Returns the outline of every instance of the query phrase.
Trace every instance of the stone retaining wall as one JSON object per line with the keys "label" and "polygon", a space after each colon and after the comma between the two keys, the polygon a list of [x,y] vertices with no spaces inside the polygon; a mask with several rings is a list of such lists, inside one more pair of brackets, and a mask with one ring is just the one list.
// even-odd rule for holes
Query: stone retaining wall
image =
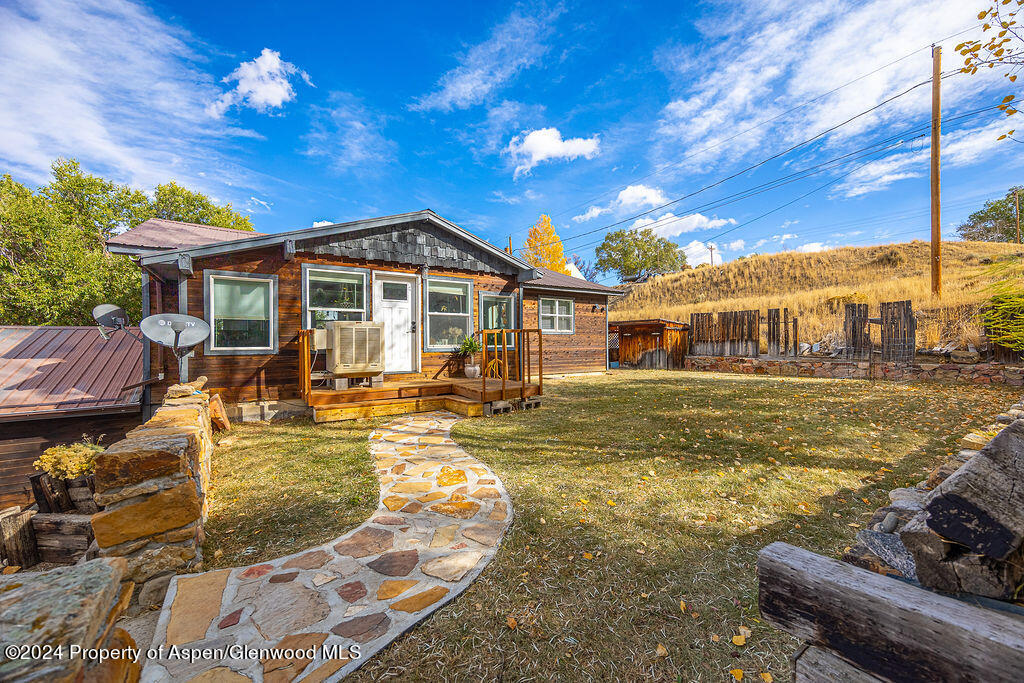
{"label": "stone retaining wall", "polygon": [[684,369],[698,371],[733,372],[732,373],[848,379],[882,379],[904,381],[929,381],[964,382],[980,384],[999,383],[1015,386],[1024,386],[1024,367],[995,363],[960,364],[952,363],[918,363],[908,364],[889,362],[848,361],[813,358],[767,358],[687,356],[684,362]]}
{"label": "stone retaining wall", "polygon": [[[93,681],[107,683],[135,683],[140,678],[140,665],[131,658],[109,659],[102,662],[69,651],[70,647],[100,648],[122,652],[127,648],[136,648],[136,643],[128,633],[113,624],[125,608],[132,593],[132,583],[123,581],[128,562],[122,558],[101,559],[39,573],[19,573],[0,577],[0,680],[13,682],[30,681]],[[51,657],[45,657],[33,648],[50,648]],[[7,651],[9,646],[16,648],[13,654]]]}
{"label": "stone retaining wall", "polygon": [[207,507],[206,493],[209,483],[212,446],[209,395],[200,391],[206,379],[201,378],[192,383],[170,387],[161,406],[146,423],[128,432],[125,439],[110,446],[97,459],[95,476],[96,502],[106,508],[92,517],[92,526],[101,557],[124,557],[127,562],[122,581],[133,581],[137,587],[133,601],[143,606],[162,604],[171,577],[180,570],[195,571],[201,570],[201,546]]}

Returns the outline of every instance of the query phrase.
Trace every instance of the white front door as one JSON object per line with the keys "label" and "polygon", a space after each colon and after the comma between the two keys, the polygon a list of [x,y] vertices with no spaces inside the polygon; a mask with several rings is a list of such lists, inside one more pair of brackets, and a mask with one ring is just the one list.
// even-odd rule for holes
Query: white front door
{"label": "white front door", "polygon": [[417,280],[413,278],[403,278],[375,273],[374,280],[374,322],[384,323],[385,361],[385,372],[416,372],[418,328],[415,302]]}

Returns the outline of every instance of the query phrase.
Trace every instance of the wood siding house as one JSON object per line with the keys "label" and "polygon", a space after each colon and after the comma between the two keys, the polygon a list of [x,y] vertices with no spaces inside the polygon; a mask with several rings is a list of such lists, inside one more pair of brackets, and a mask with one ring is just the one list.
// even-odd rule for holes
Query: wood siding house
{"label": "wood siding house", "polygon": [[[208,376],[208,387],[229,403],[303,398],[304,390],[299,381],[301,331],[324,326],[330,320],[381,321],[385,326],[385,383],[461,376],[462,366],[455,352],[461,339],[482,329],[536,328],[542,331],[545,375],[606,370],[607,299],[620,293],[615,289],[533,266],[427,210],[275,234],[238,233],[225,240],[205,226],[164,238],[150,220],[109,241],[110,250],[132,254],[133,245],[144,244],[147,249],[134,252],[143,273],[143,309],[149,313],[185,313],[208,321],[214,334],[187,359],[186,377]],[[158,401],[165,387],[178,380],[173,355],[150,343],[146,349],[148,377],[165,377],[151,384],[149,402]],[[185,238],[194,242],[181,248],[173,241]]]}

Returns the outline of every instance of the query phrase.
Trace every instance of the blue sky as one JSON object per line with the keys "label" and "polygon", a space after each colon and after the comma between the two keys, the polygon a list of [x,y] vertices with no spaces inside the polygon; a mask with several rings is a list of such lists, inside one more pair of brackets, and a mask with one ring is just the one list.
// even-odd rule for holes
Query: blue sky
{"label": "blue sky", "polygon": [[[568,252],[589,258],[608,226],[648,225],[686,249],[691,264],[707,261],[710,241],[719,260],[746,254],[928,238],[928,139],[929,88],[920,87],[797,150],[747,172],[743,170],[930,78],[929,44],[946,38],[945,71],[961,65],[951,46],[979,33],[977,14],[988,2],[949,0],[655,3],[373,3],[129,2],[122,0],[4,0],[0,13],[0,169],[31,185],[45,183],[48,166],[56,156],[76,157],[92,172],[146,189],[172,178],[250,213],[257,230],[268,232],[428,208],[500,245],[520,245],[539,213],[551,214]],[[1021,156],[1015,142],[995,139],[1014,124],[991,111],[949,122],[944,139],[944,234],[952,238],[962,217],[1018,180]],[[944,115],[949,118],[997,103],[1009,91],[1000,73],[952,77],[943,82]],[[734,195],[808,169],[815,173],[740,199]],[[666,203],[735,174],[735,178],[666,207]]]}

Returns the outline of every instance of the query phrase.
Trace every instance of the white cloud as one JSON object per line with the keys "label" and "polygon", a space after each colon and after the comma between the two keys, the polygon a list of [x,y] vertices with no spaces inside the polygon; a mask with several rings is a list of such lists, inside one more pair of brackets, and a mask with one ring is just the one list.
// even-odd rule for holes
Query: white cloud
{"label": "white cloud", "polygon": [[678,217],[669,212],[656,219],[645,217],[638,219],[631,225],[631,229],[637,229],[649,227],[660,237],[670,238],[686,233],[701,230],[715,229],[723,226],[736,224],[735,218],[722,219],[715,217],[709,217],[696,213]]}
{"label": "white cloud", "polygon": [[746,245],[745,240],[741,239],[737,239],[728,243],[724,245],[724,250],[729,251],[739,251],[744,249]]}
{"label": "white cloud", "polygon": [[600,144],[597,136],[589,138],[564,138],[557,128],[552,127],[535,130],[516,136],[509,142],[506,151],[515,163],[514,178],[530,174],[531,170],[543,161],[560,159],[571,160],[581,157],[591,159],[598,155]]}
{"label": "white cloud", "polygon": [[670,201],[661,189],[641,184],[634,184],[628,186],[619,192],[616,198],[607,207],[591,206],[583,213],[573,217],[572,220],[577,223],[587,221],[602,215],[620,210],[625,211],[658,206],[665,204]]}
{"label": "white cloud", "polygon": [[[883,158],[868,162],[835,187],[834,195],[849,198],[859,196],[886,189],[899,180],[927,177],[930,171],[930,144],[918,151],[898,151]],[[969,165],[982,161],[1016,162],[1018,158],[1015,144],[1007,140],[999,141],[998,136],[1006,132],[1009,123],[1002,118],[985,125],[951,132],[943,135],[941,146],[943,168],[955,168]]]}
{"label": "white cloud", "polygon": [[500,191],[493,191],[488,201],[513,205],[517,205],[525,201],[535,201],[542,196],[533,190],[528,189],[519,195],[507,195]]}
{"label": "white cloud", "polygon": [[313,85],[307,73],[291,63],[282,59],[279,52],[264,47],[261,54],[252,60],[243,62],[221,82],[228,84],[235,82],[235,87],[219,96],[208,108],[209,113],[215,116],[221,116],[232,106],[247,106],[261,112],[279,108],[296,97],[292,81],[294,77],[300,78],[309,85]]}
{"label": "white cloud", "polygon": [[350,94],[342,92],[334,92],[330,94],[328,106],[311,108],[312,120],[310,133],[306,137],[308,155],[326,158],[336,171],[365,171],[376,170],[394,159],[395,144],[380,132],[384,125],[383,117],[373,113],[358,99]]}
{"label": "white cloud", "polygon": [[794,239],[798,237],[798,234],[789,233],[785,233],[781,234],[776,234],[771,236],[771,241],[782,242]]}
{"label": "white cloud", "polygon": [[[963,0],[950,12],[948,0],[869,0],[852,4],[826,0],[809,0],[799,3],[725,3],[697,26],[701,33],[691,44],[666,46],[658,51],[656,61],[676,88],[676,96],[662,109],[655,139],[656,161],[673,161],[695,154],[677,168],[681,172],[704,171],[785,148],[845,120],[927,78],[930,62],[927,46],[940,37],[960,33],[976,13],[990,4],[987,0]],[[901,130],[928,117],[930,103],[929,88],[922,87],[830,134],[823,145],[838,147],[885,129]],[[943,85],[944,107],[953,108],[999,80],[1001,74],[979,75],[972,78],[948,78]],[[943,43],[946,64],[955,67],[958,57],[951,47],[974,34],[963,32]],[[822,97],[822,92],[858,79],[855,83]],[[816,97],[809,106],[790,111]],[[915,55],[901,59],[917,48]]]}
{"label": "white cloud", "polygon": [[668,197],[659,189],[640,184],[630,185],[618,193],[617,201],[620,206],[627,209],[663,205],[669,201]]}
{"label": "white cloud", "polygon": [[548,49],[544,42],[552,34],[552,25],[561,10],[530,17],[515,9],[502,23],[495,26],[487,40],[471,47],[459,59],[460,65],[447,72],[439,79],[436,90],[418,98],[411,108],[419,111],[465,109],[486,101],[491,95],[510,81],[521,71],[537,63]]}
{"label": "white cloud", "polygon": [[[711,264],[712,252],[708,248],[708,243],[702,242],[698,240],[694,240],[681,248],[686,257],[686,261],[690,266],[695,267],[701,264]],[[714,249],[715,254],[719,253],[719,249],[718,245],[712,242],[711,245]],[[715,256],[715,263],[721,263],[721,256]]]}
{"label": "white cloud", "polygon": [[591,206],[583,213],[572,217],[572,220],[577,223],[591,220],[598,217],[603,214],[610,213],[613,209],[595,206]]}
{"label": "white cloud", "polygon": [[273,205],[273,203],[268,201],[262,200],[254,196],[250,196],[246,204],[246,209],[249,213],[260,212],[270,212]]}
{"label": "white cloud", "polygon": [[336,222],[328,220],[316,220],[312,223],[312,227],[316,228],[317,227],[322,227],[332,225]]}
{"label": "white cloud", "polygon": [[832,248],[832,247],[822,242],[810,242],[799,246],[795,251],[805,253],[824,251]]}
{"label": "white cloud", "polygon": [[11,173],[28,181],[45,182],[51,162],[58,156],[75,156],[88,171],[145,189],[172,178],[192,188],[239,201],[239,187],[251,187],[253,174],[225,161],[217,146],[227,137],[256,135],[208,116],[205,106],[219,94],[212,77],[197,66],[206,60],[194,47],[199,42],[186,31],[157,17],[149,8],[121,0],[35,0],[28,5],[0,2],[0,26],[4,26],[0,49],[0,160]]}
{"label": "white cloud", "polygon": [[510,100],[504,100],[498,104],[488,107],[486,118],[480,123],[458,128],[455,132],[456,136],[477,155],[480,153],[493,154],[501,150],[505,141],[512,132],[532,127],[541,122],[545,107],[537,104],[530,105]]}

